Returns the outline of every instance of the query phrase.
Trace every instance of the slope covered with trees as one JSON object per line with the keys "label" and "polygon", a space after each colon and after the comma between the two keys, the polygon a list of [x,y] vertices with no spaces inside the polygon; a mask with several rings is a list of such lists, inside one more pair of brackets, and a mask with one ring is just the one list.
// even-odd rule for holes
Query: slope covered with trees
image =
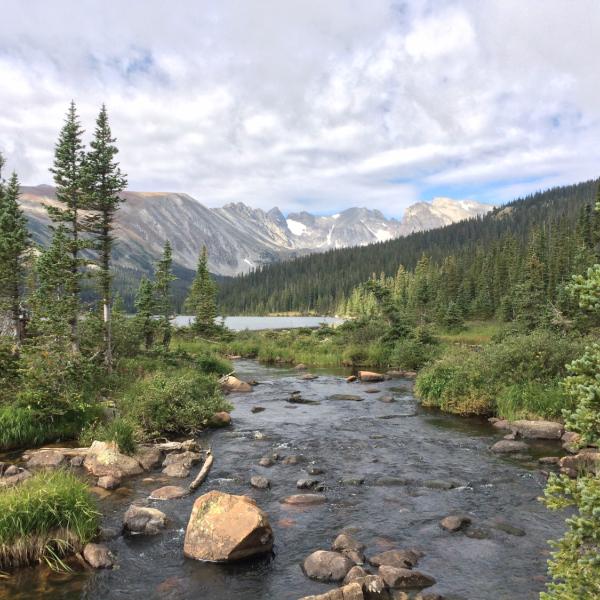
{"label": "slope covered with trees", "polygon": [[219,300],[221,309],[228,314],[254,314],[289,311],[328,313],[343,310],[354,289],[374,275],[396,276],[400,265],[407,271],[426,270],[432,278],[435,270],[442,282],[450,278],[449,286],[460,284],[461,301],[469,316],[486,316],[499,310],[503,298],[513,291],[505,286],[519,286],[524,268],[534,268],[530,260],[533,252],[543,264],[544,290],[555,290],[555,283],[577,269],[578,264],[589,264],[585,253],[581,252],[582,244],[592,251],[596,241],[591,238],[592,222],[596,217],[591,208],[596,198],[599,181],[594,180],[574,185],[555,188],[516,200],[482,217],[370,246],[335,250],[261,268],[249,274],[224,281],[221,287]]}

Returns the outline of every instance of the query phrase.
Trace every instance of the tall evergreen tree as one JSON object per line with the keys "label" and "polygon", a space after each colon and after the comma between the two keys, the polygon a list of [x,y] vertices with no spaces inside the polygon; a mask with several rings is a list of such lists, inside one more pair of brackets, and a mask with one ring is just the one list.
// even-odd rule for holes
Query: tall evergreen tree
{"label": "tall evergreen tree", "polygon": [[80,210],[86,206],[82,190],[82,169],[85,158],[84,146],[81,139],[83,131],[81,127],[74,102],[72,101],[55,147],[54,166],[49,170],[53,173],[56,186],[56,197],[61,206],[45,206],[53,223],[64,226],[61,235],[66,236],[66,249],[70,258],[70,263],[64,284],[64,293],[70,297],[68,304],[73,310],[69,318],[71,348],[74,353],[79,351],[78,323],[80,306],[81,268],[81,250],[86,246],[81,237],[82,224]]}
{"label": "tall evergreen tree", "polygon": [[126,187],[127,181],[114,158],[118,152],[110,127],[106,107],[103,105],[97,118],[94,138],[90,145],[92,149],[87,153],[82,171],[83,188],[85,193],[86,208],[92,212],[85,218],[85,230],[92,235],[92,247],[98,254],[98,276],[103,308],[105,362],[110,371],[112,366],[111,299],[111,284],[112,278],[110,268],[112,250],[114,241],[113,232],[115,214],[122,200],[120,194]]}
{"label": "tall evergreen tree", "polygon": [[30,243],[29,234],[27,230],[27,220],[18,204],[19,190],[19,183],[16,173],[13,173],[7,185],[3,183],[1,170],[5,160],[0,154],[0,309],[7,310],[10,314],[13,325],[15,337],[18,344],[23,340],[24,335],[23,320],[21,316],[21,297],[24,275],[23,256]]}
{"label": "tall evergreen tree", "polygon": [[159,326],[162,333],[162,343],[165,348],[169,348],[172,330],[170,319],[172,311],[171,282],[176,279],[172,272],[172,250],[169,240],[164,243],[163,254],[161,258],[156,265],[154,286],[155,296],[155,309],[160,317]]}
{"label": "tall evergreen tree", "polygon": [[194,315],[195,320],[192,328],[198,332],[210,332],[214,327],[217,314],[216,303],[216,298],[217,288],[208,270],[208,253],[205,245],[199,257],[197,271],[185,304],[186,310],[188,310]]}

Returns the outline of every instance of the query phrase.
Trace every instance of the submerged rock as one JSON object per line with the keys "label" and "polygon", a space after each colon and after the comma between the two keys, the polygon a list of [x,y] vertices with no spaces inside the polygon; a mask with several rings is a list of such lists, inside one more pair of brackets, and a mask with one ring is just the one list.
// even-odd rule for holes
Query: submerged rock
{"label": "submerged rock", "polygon": [[187,527],[184,544],[184,556],[198,560],[224,562],[239,560],[270,552],[273,546],[273,534],[267,514],[258,507],[250,497],[232,495],[217,491],[212,491],[200,497],[195,501]]}
{"label": "submerged rock", "polygon": [[358,374],[359,379],[364,382],[380,382],[385,380],[384,375],[375,372],[365,371],[359,371]]}
{"label": "submerged rock", "polygon": [[165,528],[167,519],[165,514],[157,509],[139,506],[132,504],[125,513],[123,524],[125,530],[131,533],[136,534],[154,535],[160,532],[160,530]]}
{"label": "submerged rock", "polygon": [[266,489],[270,488],[271,484],[269,480],[265,477],[261,476],[256,476],[256,475],[251,477],[250,482],[251,486],[257,489]]}
{"label": "submerged rock", "polygon": [[361,396],[348,394],[334,394],[328,397],[329,400],[340,401],[362,401],[363,399]]}
{"label": "submerged rock", "polygon": [[355,382],[357,379],[358,378],[354,375],[352,375],[345,378],[345,381],[349,383]]}
{"label": "submerged rock", "polygon": [[303,562],[303,569],[307,577],[320,581],[329,582],[342,581],[353,565],[351,560],[339,553],[331,551],[319,550],[309,555]]}
{"label": "submerged rock", "polygon": [[291,505],[304,506],[316,505],[323,504],[327,502],[326,496],[317,494],[312,494],[308,493],[306,494],[297,494],[286,497],[282,501],[283,504]]}
{"label": "submerged rock", "polygon": [[121,479],[113,475],[106,475],[99,478],[97,482],[97,486],[107,490],[113,490],[117,488],[121,485]]}
{"label": "submerged rock", "polygon": [[501,440],[497,442],[490,448],[492,452],[500,454],[507,454],[524,452],[528,451],[528,447],[526,443],[519,441]]}
{"label": "submerged rock", "polygon": [[222,411],[214,414],[209,420],[208,425],[211,427],[216,428],[225,427],[230,425],[232,420],[230,415],[227,411]]}
{"label": "submerged rock", "polygon": [[92,567],[96,569],[106,568],[110,568],[114,565],[114,561],[112,555],[109,550],[104,544],[88,543],[83,549],[83,556],[86,562]]}
{"label": "submerged rock", "polygon": [[251,408],[251,412],[254,413],[259,413],[264,411],[265,409],[266,411],[265,407],[259,406],[255,406]]}
{"label": "submerged rock", "polygon": [[310,373],[307,373],[301,377],[302,380],[306,380],[309,381],[314,380],[318,378],[318,376]]}
{"label": "submerged rock", "polygon": [[368,558],[368,562],[372,565],[377,567],[384,566],[389,566],[399,568],[412,568],[418,564],[419,559],[423,556],[422,552],[412,549],[403,550],[395,549],[390,550],[379,553]]}
{"label": "submerged rock", "polygon": [[275,462],[272,457],[264,456],[266,457],[262,457],[259,461],[258,464],[263,467],[269,467],[274,466]]}
{"label": "submerged rock", "polygon": [[456,532],[466,527],[471,524],[471,520],[468,516],[460,515],[450,515],[440,520],[440,526],[444,529],[450,532]]}
{"label": "submerged rock", "polygon": [[391,588],[402,589],[424,588],[434,585],[436,582],[434,578],[419,571],[405,568],[400,568],[384,565],[379,568],[379,574],[387,586]]}
{"label": "submerged rock", "polygon": [[183,464],[179,463],[173,463],[175,464],[170,464],[163,469],[162,473],[170,477],[181,478],[187,478],[190,474],[190,469]]}
{"label": "submerged rock", "polygon": [[297,481],[296,486],[299,489],[308,489],[318,491],[324,491],[324,486],[319,480],[315,479],[301,479]]}
{"label": "submerged rock", "polygon": [[177,499],[181,498],[185,496],[189,493],[187,489],[179,486],[165,486],[152,491],[149,497],[152,500],[168,500]]}

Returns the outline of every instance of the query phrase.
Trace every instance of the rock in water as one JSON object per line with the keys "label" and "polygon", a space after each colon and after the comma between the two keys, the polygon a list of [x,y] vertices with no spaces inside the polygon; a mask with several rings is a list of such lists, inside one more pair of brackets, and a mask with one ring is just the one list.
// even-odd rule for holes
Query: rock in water
{"label": "rock in water", "polygon": [[450,515],[440,520],[440,526],[444,529],[450,532],[456,532],[462,529],[467,526],[471,523],[471,519],[469,517],[461,515]]}
{"label": "rock in water", "polygon": [[84,462],[85,468],[96,477],[101,477],[106,475],[110,475],[119,478],[127,476],[137,475],[143,472],[143,469],[139,462],[134,458],[121,453],[116,442],[110,442],[94,441],[89,449]]}
{"label": "rock in water", "polygon": [[391,588],[402,589],[423,588],[431,586],[436,583],[435,579],[425,574],[418,571],[404,568],[398,568],[384,565],[379,568],[379,574],[387,586]]}
{"label": "rock in water", "polygon": [[251,486],[258,489],[266,489],[270,488],[270,480],[265,477],[256,475],[251,477],[250,482]]}
{"label": "rock in water", "polygon": [[95,569],[106,568],[111,568],[114,563],[112,556],[108,548],[104,544],[88,543],[83,550],[83,556],[86,562]]}
{"label": "rock in water", "polygon": [[314,552],[305,559],[303,563],[303,570],[308,577],[315,580],[328,582],[335,581],[341,581],[354,565],[348,558],[336,552],[330,551],[320,550]]}
{"label": "rock in water", "polygon": [[491,451],[495,453],[504,454],[526,452],[528,451],[528,447],[526,443],[519,441],[504,440],[500,440],[491,447]]}
{"label": "rock in water", "polygon": [[379,382],[384,381],[385,377],[380,373],[365,371],[359,371],[358,374],[359,379],[364,382]]}
{"label": "rock in water", "polygon": [[385,565],[400,568],[412,568],[417,565],[419,559],[424,556],[422,552],[416,550],[410,549],[405,550],[393,549],[372,556],[367,560],[370,564],[377,567]]}
{"label": "rock in water", "polygon": [[211,491],[195,501],[186,531],[184,546],[184,556],[198,560],[221,562],[228,562],[266,553],[271,551],[273,546],[273,534],[267,514],[258,507],[250,497],[232,495],[217,491]]}
{"label": "rock in water", "polygon": [[124,516],[124,529],[130,533],[152,535],[157,534],[160,530],[165,528],[166,524],[166,515],[159,510],[151,508],[131,505],[128,509]]}
{"label": "rock in water", "polygon": [[229,375],[221,382],[221,386],[224,391],[231,392],[252,392],[252,386],[248,383],[241,380],[233,376]]}
{"label": "rock in water", "polygon": [[541,421],[520,420],[509,423],[511,430],[522,437],[528,439],[560,439],[564,432],[564,428],[562,424],[549,421]]}
{"label": "rock in water", "polygon": [[58,451],[50,450],[43,450],[34,453],[29,459],[27,463],[28,468],[36,467],[47,468],[55,468],[60,466],[64,463],[66,458],[64,454]]}
{"label": "rock in water", "polygon": [[231,423],[231,417],[229,413],[225,411],[221,411],[214,414],[209,420],[208,424],[210,427],[217,428],[229,426]]}
{"label": "rock in water", "polygon": [[178,486],[172,486],[168,485],[157,489],[151,492],[149,498],[152,500],[166,500],[179,499],[189,494],[188,490],[182,487]]}

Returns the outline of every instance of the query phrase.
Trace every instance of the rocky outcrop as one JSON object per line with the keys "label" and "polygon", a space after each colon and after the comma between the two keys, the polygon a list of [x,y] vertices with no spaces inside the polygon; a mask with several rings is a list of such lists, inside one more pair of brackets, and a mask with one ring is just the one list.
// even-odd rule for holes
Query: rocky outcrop
{"label": "rocky outcrop", "polygon": [[114,565],[114,561],[112,555],[109,550],[104,544],[88,543],[83,549],[83,557],[88,564],[95,569],[110,568]]}
{"label": "rocky outcrop", "polygon": [[385,377],[384,375],[379,373],[367,371],[359,371],[358,374],[359,379],[364,382],[379,382],[384,381]]}
{"label": "rocky outcrop", "polygon": [[133,457],[140,463],[144,470],[148,471],[159,466],[163,460],[163,454],[156,446],[150,445],[139,446]]}
{"label": "rocky outcrop", "polygon": [[246,496],[236,496],[212,490],[195,501],[187,527],[184,544],[184,553],[187,557],[199,560],[219,562],[235,561],[270,552],[273,545],[273,534],[267,514],[259,508],[253,500]]}
{"label": "rocky outcrop", "polygon": [[137,475],[143,472],[143,468],[135,458],[121,453],[116,442],[108,442],[94,441],[87,452],[84,462],[85,467],[93,476],[100,477],[109,475],[120,479],[126,476],[130,476]]}
{"label": "rocky outcrop", "polygon": [[552,439],[559,440],[564,432],[564,428],[562,424],[550,421],[517,420],[510,423],[510,428],[512,432],[525,439]]}
{"label": "rocky outcrop", "polygon": [[436,583],[435,579],[419,571],[404,568],[400,568],[384,565],[379,568],[380,576],[388,587],[396,589],[406,589],[423,588],[431,586]]}
{"label": "rocky outcrop", "polygon": [[250,384],[241,380],[234,376],[229,375],[220,382],[221,386],[224,391],[232,393],[251,392],[253,388]]}
{"label": "rocky outcrop", "polygon": [[302,566],[305,573],[309,578],[320,581],[327,582],[333,582],[342,581],[353,565],[353,562],[345,556],[337,552],[323,550],[319,550],[309,555],[304,561]]}
{"label": "rocky outcrop", "polygon": [[125,513],[123,523],[124,530],[130,533],[135,534],[154,535],[158,533],[166,527],[167,518],[165,514],[158,510],[153,508],[131,505]]}

